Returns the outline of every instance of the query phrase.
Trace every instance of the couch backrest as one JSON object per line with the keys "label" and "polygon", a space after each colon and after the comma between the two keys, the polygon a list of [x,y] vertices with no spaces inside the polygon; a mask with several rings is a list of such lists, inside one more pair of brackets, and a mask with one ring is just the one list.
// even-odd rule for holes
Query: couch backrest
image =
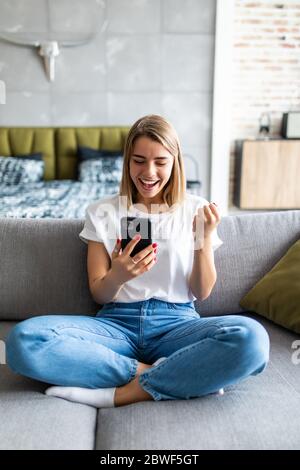
{"label": "couch backrest", "polygon": [[0,223],[0,319],[23,319],[33,316],[54,313],[92,314],[100,308],[93,301],[89,293],[86,268],[87,246],[77,237],[83,226],[83,220],[75,219],[19,219],[1,218]]}
{"label": "couch backrest", "polygon": [[[83,226],[84,220],[68,219],[13,219],[5,218],[0,220],[0,318],[5,319],[18,320],[37,315],[66,313],[75,314],[93,314],[101,307],[94,303],[89,293],[86,264],[87,246],[77,237]],[[216,266],[218,274],[218,280],[210,297],[200,304],[196,301],[196,308],[202,315],[215,315],[240,312],[239,300],[281,257],[300,236],[300,210],[224,217],[218,227],[219,235],[224,243],[215,253]]]}
{"label": "couch backrest", "polygon": [[211,295],[203,303],[196,302],[196,308],[200,314],[212,316],[221,314],[242,312],[239,302],[246,292],[256,284],[279,260],[293,243],[300,238],[300,210],[289,210],[285,211],[245,214],[237,216],[228,216],[223,218],[219,226],[218,231],[220,238],[225,242],[215,253],[216,266],[218,279]]}
{"label": "couch backrest", "polygon": [[45,180],[62,179],[76,179],[77,175],[77,145],[86,146],[99,150],[118,150],[123,151],[125,140],[130,127],[120,126],[100,126],[98,127],[53,127],[48,128],[26,127],[0,127],[0,156],[14,156],[40,152],[42,153],[45,164]]}

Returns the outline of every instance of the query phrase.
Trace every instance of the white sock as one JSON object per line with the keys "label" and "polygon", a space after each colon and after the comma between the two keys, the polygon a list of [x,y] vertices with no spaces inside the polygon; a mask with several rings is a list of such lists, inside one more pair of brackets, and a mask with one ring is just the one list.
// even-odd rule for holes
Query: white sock
{"label": "white sock", "polygon": [[106,408],[115,406],[114,402],[114,398],[116,387],[112,388],[94,389],[75,387],[52,386],[45,391],[46,395],[53,396],[65,399],[71,401],[93,406],[97,408]]}

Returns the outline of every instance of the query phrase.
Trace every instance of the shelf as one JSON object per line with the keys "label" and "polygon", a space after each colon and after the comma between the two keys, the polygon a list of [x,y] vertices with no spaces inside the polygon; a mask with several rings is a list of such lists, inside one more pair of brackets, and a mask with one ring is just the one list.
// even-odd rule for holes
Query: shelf
{"label": "shelf", "polygon": [[235,175],[236,183],[234,195],[234,202],[237,207],[241,209],[296,209],[300,208],[300,185],[299,181],[300,171],[300,140],[293,140],[276,139],[272,140],[258,140],[254,141],[248,140],[237,143],[237,152],[235,166]]}

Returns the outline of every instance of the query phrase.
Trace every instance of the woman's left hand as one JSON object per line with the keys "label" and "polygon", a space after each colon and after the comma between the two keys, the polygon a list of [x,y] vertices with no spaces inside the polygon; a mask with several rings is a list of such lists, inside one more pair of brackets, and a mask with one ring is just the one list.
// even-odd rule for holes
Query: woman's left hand
{"label": "woman's left hand", "polygon": [[211,203],[198,209],[197,213],[194,217],[193,224],[193,230],[195,238],[196,239],[202,238],[205,239],[209,238],[213,231],[221,221],[221,217],[216,204],[215,203]]}

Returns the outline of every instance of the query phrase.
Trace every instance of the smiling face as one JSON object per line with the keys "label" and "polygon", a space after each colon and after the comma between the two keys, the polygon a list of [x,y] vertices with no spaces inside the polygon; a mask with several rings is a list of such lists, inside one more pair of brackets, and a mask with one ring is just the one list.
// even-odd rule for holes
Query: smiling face
{"label": "smiling face", "polygon": [[173,155],[162,145],[160,143],[145,136],[141,136],[135,141],[130,159],[129,166],[130,176],[137,190],[138,194],[137,198],[139,203],[145,204],[147,207],[151,204],[159,204],[163,203],[163,189],[169,180],[171,175],[174,161]]}

